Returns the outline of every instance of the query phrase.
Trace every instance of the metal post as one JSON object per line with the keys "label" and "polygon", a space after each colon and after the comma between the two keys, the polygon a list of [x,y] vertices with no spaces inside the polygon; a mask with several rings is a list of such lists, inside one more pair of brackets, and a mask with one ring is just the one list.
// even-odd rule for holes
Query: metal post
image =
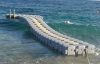
{"label": "metal post", "polygon": [[11,20],[12,15],[11,17],[11,8],[9,11],[9,17]]}
{"label": "metal post", "polygon": [[86,47],[84,51],[85,51],[85,57],[87,58],[88,64],[90,64],[90,61],[88,55],[88,49],[87,51],[88,47]]}
{"label": "metal post", "polygon": [[78,57],[78,51],[79,47],[77,45],[74,51],[75,53],[75,57]]}
{"label": "metal post", "polygon": [[15,20],[15,8],[13,11],[13,17]]}
{"label": "metal post", "polygon": [[87,58],[88,64],[91,64],[88,56],[88,51],[86,47],[86,50]]}
{"label": "metal post", "polygon": [[88,64],[91,64],[89,58],[87,53],[87,58]]}

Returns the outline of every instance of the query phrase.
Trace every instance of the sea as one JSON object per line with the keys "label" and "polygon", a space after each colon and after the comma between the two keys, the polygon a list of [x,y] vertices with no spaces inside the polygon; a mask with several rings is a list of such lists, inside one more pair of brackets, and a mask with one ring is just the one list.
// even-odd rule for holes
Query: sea
{"label": "sea", "polygon": [[[96,0],[0,0],[0,64],[100,64],[100,42],[100,1],[98,0],[94,1]],[[81,55],[77,57],[73,56],[71,56],[63,55],[57,52],[52,50],[46,46],[42,44],[41,43],[41,42],[35,39],[29,25],[25,23],[25,21],[24,20],[16,19],[7,19],[5,15],[8,14],[10,9],[13,11],[14,9],[16,10],[16,14],[24,14],[37,15],[41,15],[43,18],[44,22],[46,22],[50,27],[59,32],[63,34],[89,43],[95,45],[98,49],[96,52],[99,54],[88,55],[88,58]]]}

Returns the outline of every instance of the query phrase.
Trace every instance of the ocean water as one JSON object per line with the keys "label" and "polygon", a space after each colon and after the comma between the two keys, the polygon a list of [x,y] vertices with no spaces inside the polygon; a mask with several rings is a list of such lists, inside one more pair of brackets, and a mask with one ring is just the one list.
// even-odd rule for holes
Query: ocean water
{"label": "ocean water", "polygon": [[[24,20],[17,20],[19,19],[14,20],[10,20],[5,18],[5,14],[9,13],[9,9],[15,9],[16,11],[16,13],[25,14],[34,14],[43,16],[45,22],[50,26],[57,31],[58,31],[63,34],[68,35],[75,38],[88,42],[95,45],[96,47],[100,48],[100,3],[99,1],[85,0],[0,0],[0,64],[88,64],[87,58],[86,58],[82,56],[77,57],[73,56],[64,56],[56,52],[55,52],[43,45],[38,41],[33,38],[30,28],[25,22]],[[89,59],[91,64],[100,64],[100,54],[99,56],[93,55],[89,55]],[[69,21],[71,23],[65,23],[65,21]],[[97,52],[100,53],[100,51]],[[96,12],[99,11],[98,13]]]}

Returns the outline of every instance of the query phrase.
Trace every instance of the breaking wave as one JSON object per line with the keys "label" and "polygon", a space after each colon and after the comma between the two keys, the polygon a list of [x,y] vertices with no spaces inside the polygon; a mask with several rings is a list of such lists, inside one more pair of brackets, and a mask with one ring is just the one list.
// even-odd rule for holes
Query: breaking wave
{"label": "breaking wave", "polygon": [[100,0],[90,0],[93,1],[100,1]]}

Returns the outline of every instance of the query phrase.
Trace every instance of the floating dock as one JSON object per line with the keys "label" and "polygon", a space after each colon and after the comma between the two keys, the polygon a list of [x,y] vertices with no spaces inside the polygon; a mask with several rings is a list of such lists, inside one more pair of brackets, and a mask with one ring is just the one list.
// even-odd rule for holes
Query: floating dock
{"label": "floating dock", "polygon": [[43,17],[38,15],[29,15],[19,14],[15,14],[15,11],[12,15],[12,13],[6,15],[6,17],[11,19],[20,18],[25,19],[28,23],[32,29],[33,33],[35,36],[34,37],[39,40],[43,42],[41,43],[43,43],[53,49],[58,51],[63,54],[70,55],[74,55],[87,54],[91,54],[95,53],[95,46],[86,42],[84,42],[80,40],[73,38],[70,37],[66,35],[66,36],[54,30],[50,27],[43,21]]}

